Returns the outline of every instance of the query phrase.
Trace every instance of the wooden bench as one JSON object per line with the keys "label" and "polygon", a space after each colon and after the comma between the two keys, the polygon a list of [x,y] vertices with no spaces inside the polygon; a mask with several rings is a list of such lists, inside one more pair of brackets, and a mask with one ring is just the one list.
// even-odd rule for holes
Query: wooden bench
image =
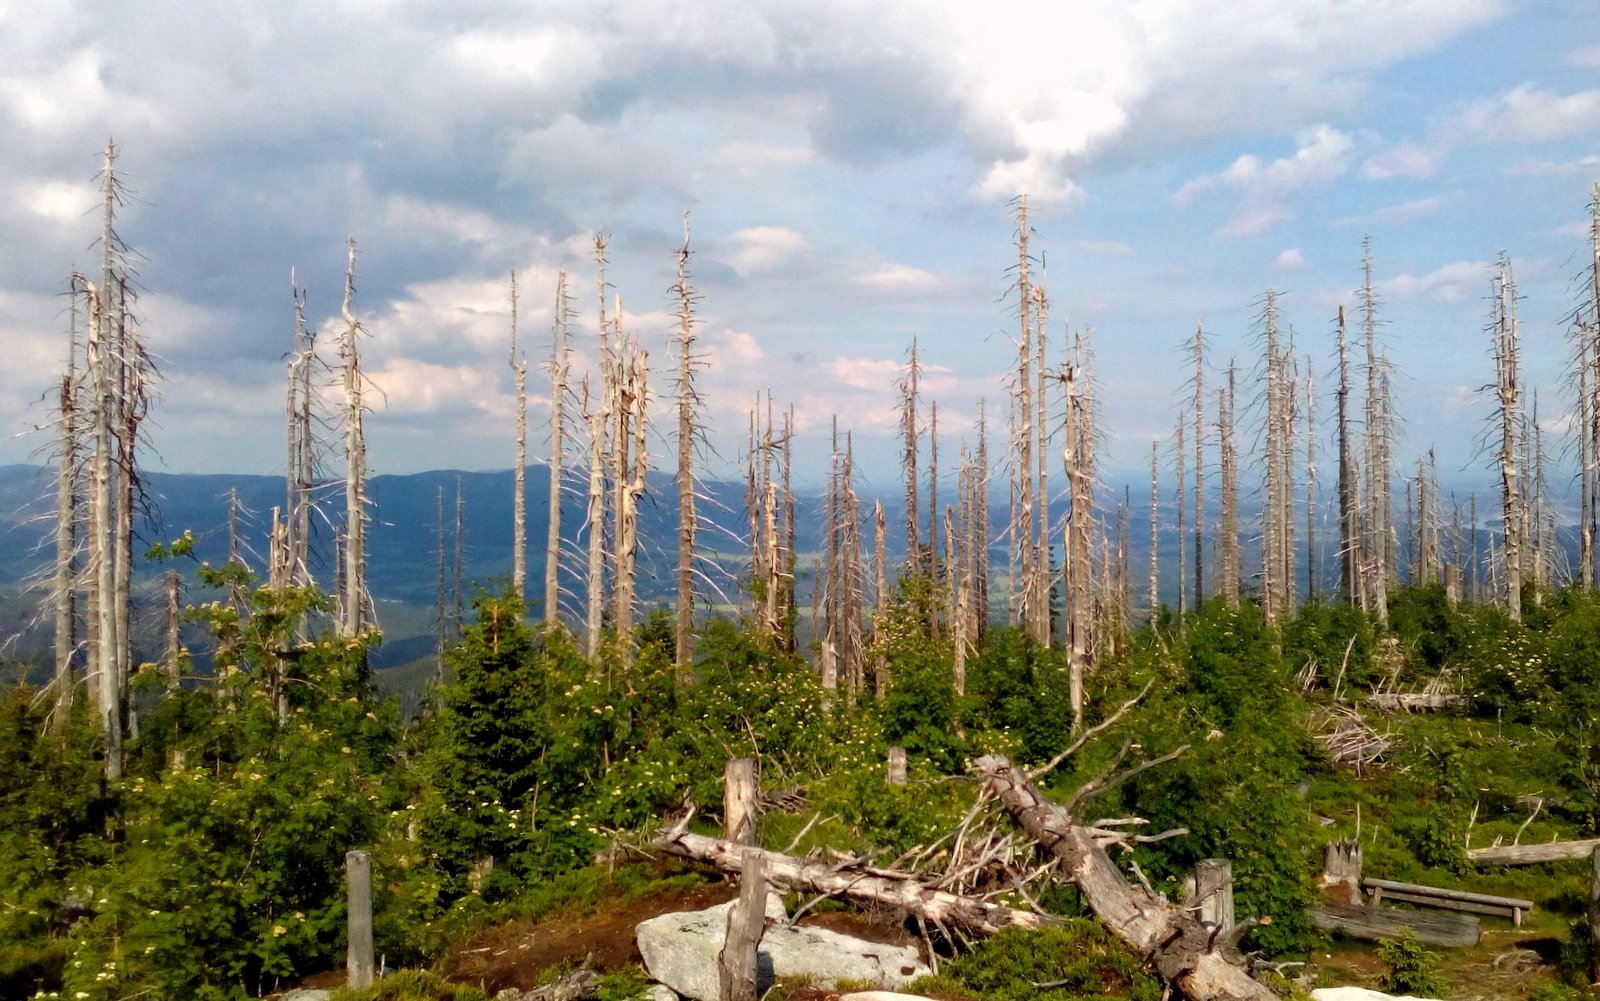
{"label": "wooden bench", "polygon": [[1510,918],[1517,927],[1521,926],[1523,916],[1534,909],[1534,901],[1371,878],[1363,879],[1363,885],[1372,893],[1371,904],[1377,907],[1384,899],[1427,907]]}

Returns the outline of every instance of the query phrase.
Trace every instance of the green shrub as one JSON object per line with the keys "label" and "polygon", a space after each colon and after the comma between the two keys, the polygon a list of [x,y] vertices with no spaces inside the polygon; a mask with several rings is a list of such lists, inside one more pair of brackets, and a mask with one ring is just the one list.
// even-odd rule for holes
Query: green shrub
{"label": "green shrub", "polygon": [[1387,971],[1380,976],[1380,989],[1391,994],[1410,994],[1428,997],[1445,997],[1449,989],[1436,973],[1439,956],[1424,947],[1409,927],[1398,936],[1381,941],[1376,950],[1376,956],[1388,966]]}
{"label": "green shrub", "polygon": [[1031,931],[1008,929],[977,944],[973,951],[944,964],[938,976],[919,978],[906,989],[923,994],[961,993],[992,1001],[1157,1001],[1163,993],[1158,979],[1142,970],[1139,958],[1099,922],[1091,919],[1069,919],[1062,924]]}
{"label": "green shrub", "polygon": [[342,988],[333,992],[329,1001],[486,1001],[486,993],[477,986],[454,984],[431,972],[424,970],[399,970],[378,980],[370,987],[363,989]]}

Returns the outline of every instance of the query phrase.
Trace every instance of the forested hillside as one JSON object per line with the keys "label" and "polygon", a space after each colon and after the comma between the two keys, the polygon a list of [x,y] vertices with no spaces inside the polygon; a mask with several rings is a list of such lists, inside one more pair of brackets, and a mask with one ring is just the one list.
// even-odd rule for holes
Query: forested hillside
{"label": "forested hillside", "polygon": [[[770,391],[752,406],[736,485],[710,477],[688,221],[677,255],[671,362],[655,361],[609,291],[607,235],[592,234],[596,312],[581,330],[561,271],[547,338],[548,427],[530,436],[527,344],[515,276],[508,281],[507,376],[515,385],[511,475],[439,473],[403,480],[370,475],[365,434],[382,391],[363,370],[357,245],[350,241],[336,329],[310,332],[298,291],[284,370],[284,477],[183,482],[146,471],[157,380],[117,219],[116,147],[105,149],[100,270],[74,274],[50,487],[8,470],[5,490],[30,491],[47,531],[6,572],[33,567],[48,647],[7,679],[0,728],[0,991],[90,999],[255,997],[335,964],[345,947],[344,853],[372,852],[377,946],[389,967],[435,964],[488,923],[548,908],[556,886],[606,893],[714,828],[726,762],[753,758],[769,808],[756,826],[762,846],[958,898],[936,914],[900,907],[932,956],[962,952],[996,928],[1087,918],[1130,976],[1156,974],[1194,1000],[1266,998],[1324,942],[1317,875],[1330,840],[1361,847],[1368,876],[1528,899],[1572,979],[1589,973],[1586,875],[1556,866],[1504,874],[1470,852],[1493,841],[1592,838],[1600,811],[1600,571],[1593,548],[1600,507],[1600,267],[1586,273],[1570,331],[1570,502],[1551,484],[1569,478],[1523,375],[1516,280],[1508,257],[1488,277],[1484,409],[1495,496],[1452,495],[1430,449],[1406,456],[1369,244],[1360,251],[1361,284],[1331,318],[1332,386],[1317,380],[1275,289],[1261,294],[1250,360],[1215,358],[1213,334],[1197,324],[1176,364],[1193,375],[1165,441],[1150,442],[1148,488],[1105,482],[1103,403],[1091,327],[1054,331],[1028,197],[1016,199],[1007,306],[1002,402],[954,429],[926,383],[928,348],[913,339],[895,376],[900,470],[879,478],[857,467],[854,431],[832,421],[821,495],[795,489],[796,416]],[[1181,889],[1198,862],[1229,859],[1240,923],[1203,925]],[[406,713],[375,684],[389,601],[408,610]],[[1589,248],[1600,266],[1600,189],[1595,192]],[[896,505],[869,495],[866,480],[894,482]],[[1119,992],[1147,998],[1155,981],[1124,979]]]}

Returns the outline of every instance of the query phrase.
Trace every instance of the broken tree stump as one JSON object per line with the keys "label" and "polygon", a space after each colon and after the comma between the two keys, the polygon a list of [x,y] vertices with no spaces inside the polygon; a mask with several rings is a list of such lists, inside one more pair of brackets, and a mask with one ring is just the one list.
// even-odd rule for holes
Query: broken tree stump
{"label": "broken tree stump", "polygon": [[907,784],[908,776],[908,765],[906,749],[902,746],[890,746],[887,752],[887,784],[893,787],[903,787]]}
{"label": "broken tree stump", "polygon": [[1588,908],[1588,917],[1591,952],[1588,972],[1591,983],[1600,982],[1600,847],[1596,847],[1591,856],[1591,881]]}
{"label": "broken tree stump", "polygon": [[375,973],[372,904],[371,855],[367,851],[350,851],[346,856],[347,888],[347,986],[353,989],[364,989],[373,985]]}
{"label": "broken tree stump", "polygon": [[767,890],[763,853],[758,849],[746,848],[742,856],[739,896],[728,912],[724,945],[718,956],[720,1001],[757,1001],[757,985],[759,946],[765,930],[765,909]]}
{"label": "broken tree stump", "polygon": [[1195,868],[1196,900],[1200,921],[1226,932],[1236,926],[1233,893],[1233,877],[1230,861],[1223,859],[1205,859],[1197,863]]}
{"label": "broken tree stump", "polygon": [[724,812],[724,833],[727,840],[741,844],[756,845],[756,816],[758,793],[754,758],[732,758],[727,761],[725,767]]}

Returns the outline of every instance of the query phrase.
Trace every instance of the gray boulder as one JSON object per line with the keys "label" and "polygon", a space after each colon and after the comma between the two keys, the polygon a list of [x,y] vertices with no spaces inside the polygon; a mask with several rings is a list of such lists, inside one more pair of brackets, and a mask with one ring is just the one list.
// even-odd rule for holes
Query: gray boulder
{"label": "gray boulder", "polygon": [[[897,987],[931,971],[921,961],[915,947],[875,943],[823,929],[788,926],[779,897],[768,897],[767,910],[768,926],[759,949],[758,987],[763,991],[778,978],[804,976],[824,985],[847,980]],[[639,923],[635,936],[649,976],[681,995],[701,1001],[719,1001],[717,957],[724,940],[730,902],[700,911],[668,914]]]}

